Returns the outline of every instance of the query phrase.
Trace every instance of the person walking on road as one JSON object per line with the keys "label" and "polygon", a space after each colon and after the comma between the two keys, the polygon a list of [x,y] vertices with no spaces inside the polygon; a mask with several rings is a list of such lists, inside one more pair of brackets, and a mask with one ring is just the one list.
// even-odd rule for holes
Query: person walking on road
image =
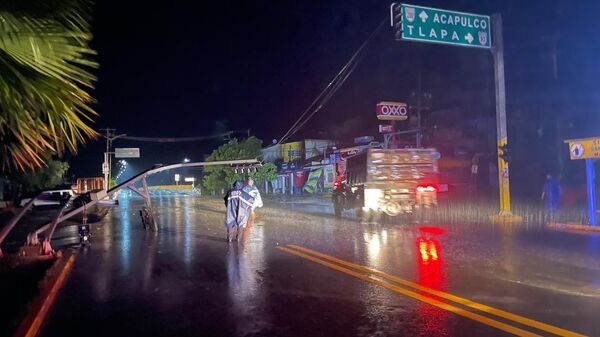
{"label": "person walking on road", "polygon": [[544,184],[542,193],[541,197],[544,202],[546,210],[553,219],[553,217],[555,212],[559,210],[560,204],[560,198],[561,190],[559,181],[550,174],[546,174],[546,180]]}
{"label": "person walking on road", "polygon": [[236,240],[238,241],[242,238],[241,231],[243,231],[247,224],[252,210],[252,207],[255,201],[253,197],[243,190],[243,181],[236,181],[231,189],[227,193],[224,198],[226,209],[225,226],[227,230],[227,241],[231,243],[232,239],[231,235],[234,226],[236,230]]}
{"label": "person walking on road", "polygon": [[254,180],[251,176],[247,180],[247,184],[243,189],[244,191],[254,198],[254,202],[252,208],[252,212],[251,216],[252,222],[254,222],[256,215],[254,209],[263,207],[263,202],[260,193],[258,189],[254,184]]}

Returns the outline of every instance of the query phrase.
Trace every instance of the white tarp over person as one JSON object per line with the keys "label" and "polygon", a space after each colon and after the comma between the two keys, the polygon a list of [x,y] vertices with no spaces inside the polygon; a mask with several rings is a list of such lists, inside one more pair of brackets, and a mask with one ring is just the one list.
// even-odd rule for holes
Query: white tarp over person
{"label": "white tarp over person", "polygon": [[263,202],[260,193],[258,189],[254,184],[254,179],[250,177],[250,178],[247,179],[247,183],[243,190],[244,191],[254,198],[253,211],[255,208],[259,208],[263,207]]}
{"label": "white tarp over person", "polygon": [[231,232],[235,227],[236,231],[236,240],[240,240],[242,238],[241,233],[245,228],[248,222],[254,202],[254,198],[250,194],[243,191],[243,181],[236,181],[231,189],[227,193],[224,198],[225,205],[227,209],[224,223],[227,230],[227,241],[231,242]]}

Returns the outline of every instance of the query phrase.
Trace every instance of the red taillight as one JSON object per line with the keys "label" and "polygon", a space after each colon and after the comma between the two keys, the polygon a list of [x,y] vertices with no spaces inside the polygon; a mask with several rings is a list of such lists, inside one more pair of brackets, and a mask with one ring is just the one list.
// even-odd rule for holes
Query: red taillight
{"label": "red taillight", "polygon": [[334,182],[333,186],[334,188],[335,189],[342,188],[343,185],[345,180],[344,176],[338,176]]}
{"label": "red taillight", "polygon": [[417,188],[417,192],[436,192],[437,190],[436,186],[428,185],[426,186],[418,186]]}

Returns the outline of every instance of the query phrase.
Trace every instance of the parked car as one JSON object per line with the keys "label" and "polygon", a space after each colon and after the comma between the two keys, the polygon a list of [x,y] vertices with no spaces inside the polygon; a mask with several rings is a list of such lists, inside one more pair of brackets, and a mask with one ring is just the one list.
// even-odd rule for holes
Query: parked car
{"label": "parked car", "polygon": [[[67,189],[62,189],[60,190],[51,190],[45,191],[38,195],[35,200],[33,204],[34,207],[59,207],[65,204],[69,199],[75,195],[74,191]],[[30,202],[31,198],[25,198],[20,201],[20,206],[23,207]]]}

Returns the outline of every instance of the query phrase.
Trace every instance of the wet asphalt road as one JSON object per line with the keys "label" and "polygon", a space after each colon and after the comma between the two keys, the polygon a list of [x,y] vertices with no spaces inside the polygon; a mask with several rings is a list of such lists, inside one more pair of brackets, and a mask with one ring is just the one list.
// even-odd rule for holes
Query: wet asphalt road
{"label": "wet asphalt road", "polygon": [[93,228],[92,245],[80,252],[72,272],[41,332],[42,336],[397,336],[555,336],[600,335],[600,237],[596,234],[583,234],[543,230],[540,226],[508,226],[481,224],[448,225],[440,224],[366,224],[303,211],[319,211],[319,205],[302,203],[272,203],[259,211],[257,221],[248,230],[242,243],[226,243],[223,225],[224,208],[219,201],[159,192],[153,200],[159,219],[159,232],[144,231],[137,213],[142,204],[141,198],[121,196],[120,207]]}

